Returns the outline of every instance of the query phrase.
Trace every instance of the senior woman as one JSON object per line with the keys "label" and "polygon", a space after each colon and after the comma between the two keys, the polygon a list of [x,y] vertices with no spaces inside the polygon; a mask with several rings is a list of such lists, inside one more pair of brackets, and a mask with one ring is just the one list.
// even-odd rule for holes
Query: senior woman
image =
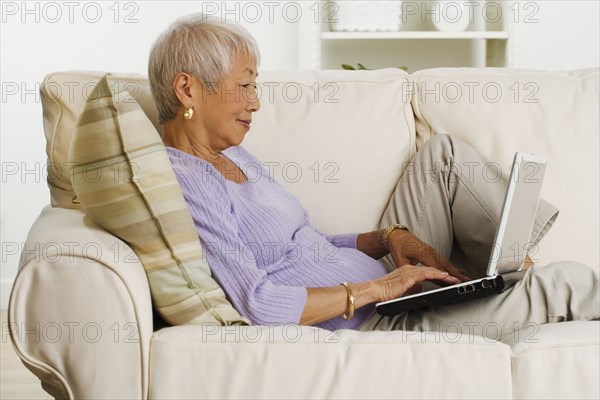
{"label": "senior woman", "polygon": [[[297,199],[272,179],[248,180],[243,171],[247,165],[263,165],[240,145],[250,129],[253,114],[261,109],[256,90],[257,67],[260,57],[256,42],[242,26],[195,14],[176,21],[155,42],[149,58],[149,76],[152,92],[164,127],[163,140],[204,248],[211,271],[236,309],[255,324],[281,324],[296,323],[332,329],[440,329],[445,323],[470,321],[470,333],[485,335],[484,325],[492,322],[507,335],[516,323],[542,323],[570,319],[598,319],[598,278],[590,268],[576,263],[562,263],[530,268],[521,281],[501,294],[465,303],[406,313],[393,317],[380,317],[375,312],[374,304],[420,290],[426,281],[444,285],[467,280],[466,271],[454,267],[448,260],[452,244],[464,252],[472,265],[487,267],[487,254],[467,250],[492,244],[507,181],[495,183],[462,179],[457,168],[461,163],[486,162],[474,149],[446,135],[429,140],[413,161],[436,173],[401,178],[382,219],[382,230],[359,234],[325,235],[311,225],[309,216]],[[553,206],[541,201],[533,234],[535,244],[546,233],[558,212]],[[314,253],[314,246],[331,248],[327,254]],[[439,245],[440,254],[432,245]]]}

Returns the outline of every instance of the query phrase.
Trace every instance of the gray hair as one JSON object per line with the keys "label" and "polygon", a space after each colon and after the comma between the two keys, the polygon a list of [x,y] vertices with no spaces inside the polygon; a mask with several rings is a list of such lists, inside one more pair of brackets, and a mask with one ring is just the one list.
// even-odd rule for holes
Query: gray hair
{"label": "gray hair", "polygon": [[202,83],[207,90],[214,93],[218,88],[218,84],[231,71],[233,58],[245,53],[259,65],[260,55],[257,43],[250,33],[240,25],[201,13],[197,13],[178,19],[165,31],[156,40],[150,52],[148,70],[151,91],[158,109],[160,123],[174,118],[181,106],[173,88],[173,80],[178,73],[184,72],[189,74]]}

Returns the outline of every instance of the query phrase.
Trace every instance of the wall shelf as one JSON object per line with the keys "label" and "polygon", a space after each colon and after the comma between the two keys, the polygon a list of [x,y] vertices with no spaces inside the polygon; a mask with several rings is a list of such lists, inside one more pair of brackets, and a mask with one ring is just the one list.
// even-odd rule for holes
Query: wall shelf
{"label": "wall shelf", "polygon": [[504,40],[508,39],[508,33],[503,31],[469,31],[452,33],[435,31],[401,31],[397,32],[323,32],[320,37],[324,40],[357,40],[402,39],[495,39]]}
{"label": "wall shelf", "polygon": [[[305,7],[304,15],[313,17],[319,3],[322,17],[318,22],[315,18],[305,18],[299,29],[299,63],[301,69],[340,69],[342,64],[354,65],[361,63],[372,69],[401,66],[406,66],[410,72],[428,68],[443,67],[511,67],[514,63],[516,33],[509,2],[499,2],[491,0],[482,0],[474,2],[476,16],[465,31],[455,32],[444,32],[436,29],[430,15],[407,15],[399,31],[334,31],[328,17],[338,17],[330,3],[325,0],[318,2],[299,2]],[[487,5],[491,5],[490,10],[496,10],[498,18],[484,18],[481,13]],[[415,4],[428,10],[433,9],[432,0]]]}

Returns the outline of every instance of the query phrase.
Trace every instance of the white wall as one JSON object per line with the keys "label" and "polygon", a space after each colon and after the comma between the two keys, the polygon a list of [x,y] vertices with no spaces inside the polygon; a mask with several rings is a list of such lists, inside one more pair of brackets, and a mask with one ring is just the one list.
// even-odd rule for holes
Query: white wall
{"label": "white wall", "polygon": [[[222,10],[221,2],[183,2],[169,1],[123,2],[116,7],[110,8],[116,2],[72,2],[75,6],[68,6],[69,2],[30,2],[23,6],[23,1],[2,2],[1,40],[0,44],[2,64],[0,73],[2,84],[1,123],[0,128],[2,177],[0,228],[2,245],[2,262],[0,270],[0,308],[6,308],[11,285],[17,271],[20,250],[30,227],[42,208],[49,203],[49,194],[44,175],[46,162],[40,99],[38,93],[39,84],[48,72],[63,70],[89,70],[146,73],[148,52],[153,41],[163,29],[177,17],[193,12],[213,10],[215,5]],[[234,10],[227,18],[239,20],[256,38],[261,48],[263,69],[295,69],[298,63],[296,46],[298,29],[292,18],[282,18],[282,7],[261,7],[262,17],[257,19],[253,8],[244,8],[241,2],[229,2],[226,10]],[[101,11],[99,21],[94,23],[97,8]],[[127,15],[138,21],[125,23]],[[33,11],[25,14],[25,9]]]}
{"label": "white wall", "polygon": [[[154,39],[175,17],[215,6],[222,10],[222,2],[169,2],[165,1],[121,2],[116,9],[113,2],[50,2],[50,6],[42,2],[4,1],[2,5],[2,19],[0,35],[2,95],[0,137],[2,176],[0,227],[2,250],[0,308],[7,308],[9,291],[17,270],[20,249],[30,227],[42,207],[49,203],[49,194],[44,178],[46,160],[38,86],[45,75],[52,71],[74,69],[145,73],[148,51]],[[556,69],[572,69],[599,65],[599,3],[595,1],[543,1],[522,3],[535,3],[538,10],[534,16],[537,22],[518,24],[514,67]],[[298,24],[293,22],[293,8],[288,9],[289,15],[284,15],[284,1],[259,6],[262,16],[255,23],[255,8],[250,8],[241,2],[228,2],[229,18],[237,18],[256,36],[263,53],[262,69],[296,69],[298,65]],[[94,22],[97,7],[102,11],[98,22]],[[125,24],[127,14],[137,21]],[[33,11],[25,14],[24,7]]]}
{"label": "white wall", "polygon": [[519,13],[512,16],[517,18],[514,61],[513,67],[544,69],[573,69],[600,66],[600,1],[594,0],[581,1],[547,0],[534,2],[522,0],[518,2]]}

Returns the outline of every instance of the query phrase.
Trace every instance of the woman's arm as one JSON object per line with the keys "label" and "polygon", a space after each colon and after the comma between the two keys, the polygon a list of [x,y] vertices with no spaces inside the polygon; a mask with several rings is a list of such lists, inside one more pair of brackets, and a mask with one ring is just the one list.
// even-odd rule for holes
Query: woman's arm
{"label": "woman's arm", "polygon": [[380,229],[375,231],[359,234],[357,238],[357,249],[373,258],[378,259],[385,256],[390,253],[394,262],[397,267],[407,264],[416,264],[420,263],[426,266],[435,268],[443,272],[447,272],[463,281],[467,281],[471,279],[464,275],[465,271],[457,268],[450,263],[446,258],[441,255],[431,246],[420,240],[412,233],[405,230],[397,229],[391,232],[388,240],[389,250],[384,247],[382,237],[385,229]]}
{"label": "woman's arm", "polygon": [[[434,268],[426,267],[418,267],[411,265],[405,265],[376,280],[359,283],[354,283],[349,285],[354,296],[356,309],[371,303],[389,300],[408,294],[421,291],[423,281],[430,280],[443,284],[455,284],[461,282],[447,273]],[[300,320],[300,325],[312,325],[338,316],[348,311],[348,297],[346,289],[342,285],[334,287],[322,288],[307,288],[307,299]]]}
{"label": "woman's arm", "polygon": [[[330,319],[339,316],[348,311],[348,298],[346,289],[341,285],[335,287],[319,288],[307,288],[307,299],[300,321],[300,325],[313,325]],[[373,282],[368,282],[349,284],[355,299],[355,308],[357,309],[371,303],[377,301],[375,289]]]}

